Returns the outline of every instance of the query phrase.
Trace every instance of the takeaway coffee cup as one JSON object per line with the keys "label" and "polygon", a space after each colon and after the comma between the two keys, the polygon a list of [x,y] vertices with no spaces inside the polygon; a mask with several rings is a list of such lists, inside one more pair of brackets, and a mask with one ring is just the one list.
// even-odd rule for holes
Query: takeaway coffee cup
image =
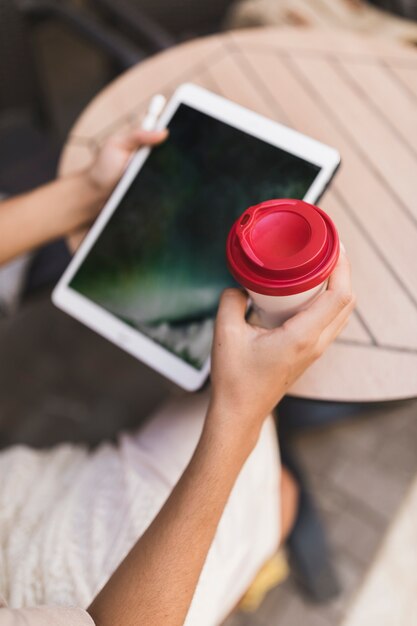
{"label": "takeaway coffee cup", "polygon": [[256,323],[267,328],[272,328],[280,325],[287,319],[310,304],[327,287],[327,281],[337,262],[339,255],[339,240],[336,228],[329,216],[319,208],[303,201],[290,199],[280,199],[267,201],[247,209],[233,224],[227,239],[227,261],[230,272],[234,277],[248,292],[252,300]]}

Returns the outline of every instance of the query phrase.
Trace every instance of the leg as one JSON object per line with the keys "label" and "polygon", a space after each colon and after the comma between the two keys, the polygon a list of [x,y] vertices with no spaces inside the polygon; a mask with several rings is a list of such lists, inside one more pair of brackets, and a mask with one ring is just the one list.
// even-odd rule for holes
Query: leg
{"label": "leg", "polygon": [[299,498],[299,488],[295,479],[293,476],[285,466],[281,466],[280,499],[281,537],[281,543],[285,543],[293,528],[296,520],[298,510]]}

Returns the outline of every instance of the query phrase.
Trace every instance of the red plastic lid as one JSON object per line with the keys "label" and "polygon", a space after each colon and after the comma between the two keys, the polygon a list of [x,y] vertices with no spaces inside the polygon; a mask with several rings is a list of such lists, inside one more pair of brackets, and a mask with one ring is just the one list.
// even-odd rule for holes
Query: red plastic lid
{"label": "red plastic lid", "polygon": [[227,261],[229,269],[236,280],[244,287],[256,293],[275,296],[291,295],[309,290],[325,281],[333,271],[339,257],[339,238],[334,224],[327,214],[319,208],[303,201],[290,199],[280,199],[267,201],[247,209],[231,228],[227,241]]}

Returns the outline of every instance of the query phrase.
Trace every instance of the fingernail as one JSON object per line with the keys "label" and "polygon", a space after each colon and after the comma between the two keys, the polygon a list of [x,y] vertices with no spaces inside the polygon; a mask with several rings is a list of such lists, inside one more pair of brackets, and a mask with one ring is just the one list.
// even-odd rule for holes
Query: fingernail
{"label": "fingernail", "polygon": [[152,129],[148,131],[147,132],[152,135],[167,135],[169,131],[165,128],[163,129]]}
{"label": "fingernail", "polygon": [[346,249],[343,243],[340,240],[340,248],[343,253],[346,254]]}

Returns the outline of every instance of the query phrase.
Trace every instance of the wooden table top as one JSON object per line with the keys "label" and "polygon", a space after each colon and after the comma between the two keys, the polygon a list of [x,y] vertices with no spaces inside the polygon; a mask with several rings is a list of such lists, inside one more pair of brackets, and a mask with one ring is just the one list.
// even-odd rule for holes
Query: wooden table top
{"label": "wooden table top", "polygon": [[100,93],[82,114],[71,132],[60,163],[60,174],[66,174],[86,166],[93,157],[97,146],[111,134],[138,123],[152,95],[159,92],[169,97],[179,84],[190,80],[260,113],[336,147],[342,155],[342,167],[319,204],[334,218],[351,260],[358,305],[349,325],[321,359],[311,367],[292,389],[293,395],[328,400],[369,401],[417,397],[417,52],[404,45],[338,32],[288,28],[235,31],[186,43],[155,56],[126,72]]}

